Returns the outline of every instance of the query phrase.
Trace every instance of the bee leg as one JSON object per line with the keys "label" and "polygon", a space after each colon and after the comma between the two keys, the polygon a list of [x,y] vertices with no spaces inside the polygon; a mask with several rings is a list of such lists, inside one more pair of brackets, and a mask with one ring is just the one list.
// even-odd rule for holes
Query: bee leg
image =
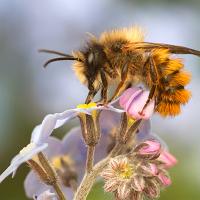
{"label": "bee leg", "polygon": [[126,88],[127,90],[127,86],[130,86],[130,82],[128,80],[128,67],[125,67],[125,68],[122,73],[121,78],[121,80],[114,94],[110,100],[108,101],[110,102],[115,99],[115,98],[121,94],[121,92],[125,90]]}
{"label": "bee leg", "polygon": [[98,91],[99,90],[96,90],[92,87],[91,87],[88,94],[86,99],[85,102],[86,104],[90,103]]}
{"label": "bee leg", "polygon": [[157,70],[156,65],[150,53],[149,59],[150,69],[149,68],[151,80],[153,84],[150,90],[150,92],[147,100],[141,112],[142,113],[147,106],[150,101],[151,101],[154,96],[155,92],[156,91],[159,79],[158,71]]}
{"label": "bee leg", "polygon": [[101,92],[101,97],[100,102],[104,103],[103,104],[107,103],[108,97],[108,82],[106,78],[105,74],[102,70],[101,72],[101,78],[103,86]]}
{"label": "bee leg", "polygon": [[145,104],[142,109],[142,111],[140,111],[140,114],[142,114],[144,110],[147,106],[148,104],[152,99],[154,97],[155,91],[157,87],[156,85],[153,85],[150,90],[150,92],[147,100]]}

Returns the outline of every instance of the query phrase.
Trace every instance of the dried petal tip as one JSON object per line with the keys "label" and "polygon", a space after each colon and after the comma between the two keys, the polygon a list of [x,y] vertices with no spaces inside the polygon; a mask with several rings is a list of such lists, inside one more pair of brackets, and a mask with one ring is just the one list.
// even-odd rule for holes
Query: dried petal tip
{"label": "dried petal tip", "polygon": [[135,148],[134,153],[135,151],[138,155],[139,156],[144,157],[148,159],[153,159],[157,158],[160,154],[161,148],[161,146],[159,142],[155,140],[148,140],[140,144]]}
{"label": "dried petal tip", "polygon": [[129,115],[135,119],[144,119],[146,120],[150,118],[154,111],[155,102],[156,101],[152,100],[146,105],[147,99],[148,101],[149,91],[145,91],[141,88],[139,87],[135,87],[137,88],[130,88],[125,91],[120,98],[120,102],[119,100],[120,105],[127,113]]}

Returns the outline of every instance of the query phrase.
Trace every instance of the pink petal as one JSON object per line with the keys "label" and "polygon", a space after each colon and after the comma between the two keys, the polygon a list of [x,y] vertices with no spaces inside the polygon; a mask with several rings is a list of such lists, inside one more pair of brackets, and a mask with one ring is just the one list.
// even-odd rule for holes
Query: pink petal
{"label": "pink petal", "polygon": [[150,168],[153,175],[157,175],[158,173],[158,169],[156,165],[151,163],[150,164]]}
{"label": "pink petal", "polygon": [[165,164],[166,168],[170,168],[177,164],[177,159],[171,154],[167,151],[165,150],[163,150],[158,159],[159,160]]}
{"label": "pink petal", "polygon": [[161,181],[164,186],[168,186],[171,185],[171,179],[165,175],[163,174],[159,174],[158,177],[160,181]]}
{"label": "pink petal", "polygon": [[141,88],[137,87],[133,88],[130,88],[125,91],[120,98],[119,102],[120,106],[124,108],[131,97],[134,98],[136,96],[142,91]]}
{"label": "pink petal", "polygon": [[140,154],[148,154],[155,153],[159,153],[161,147],[160,143],[155,140],[148,140],[143,143],[147,145],[145,146],[143,146],[139,151]]}
{"label": "pink petal", "polygon": [[128,109],[127,111],[129,115],[130,115],[136,119],[149,119],[149,117],[153,114],[154,108],[154,104],[155,104],[154,100],[150,101],[150,102],[143,111],[141,114],[141,112],[143,108],[147,101],[149,94],[149,92],[147,91],[145,91],[141,93],[136,97],[135,97],[131,104],[130,104]]}

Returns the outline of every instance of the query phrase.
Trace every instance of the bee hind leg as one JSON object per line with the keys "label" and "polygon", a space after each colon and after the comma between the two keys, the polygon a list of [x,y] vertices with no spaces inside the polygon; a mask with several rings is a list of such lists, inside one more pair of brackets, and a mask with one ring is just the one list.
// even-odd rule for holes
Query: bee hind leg
{"label": "bee hind leg", "polygon": [[148,59],[149,61],[149,69],[152,85],[148,98],[143,108],[140,113],[142,114],[144,110],[147,106],[151,100],[152,100],[155,95],[156,90],[159,83],[159,76],[156,65],[153,58],[151,54],[150,54]]}
{"label": "bee hind leg", "polygon": [[139,113],[142,115],[143,115],[143,112],[144,110],[152,99],[153,99],[157,86],[155,85],[153,85],[150,90],[150,91],[147,101],[146,100],[145,104],[142,109]]}

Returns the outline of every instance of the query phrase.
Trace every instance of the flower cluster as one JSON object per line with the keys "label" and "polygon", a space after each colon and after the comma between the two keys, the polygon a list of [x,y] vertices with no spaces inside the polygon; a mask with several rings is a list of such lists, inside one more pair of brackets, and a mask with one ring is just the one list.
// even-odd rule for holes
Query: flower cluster
{"label": "flower cluster", "polygon": [[[162,149],[160,143],[155,140],[148,140],[134,147],[131,153],[123,156],[121,155],[116,157],[111,160],[107,167],[101,174],[105,181],[105,185],[104,188],[106,192],[113,192],[115,196],[118,200],[126,199],[142,200],[144,196],[150,199],[154,199],[159,197],[160,191],[163,188],[169,186],[171,182],[170,178],[166,169],[176,164],[176,159],[168,152]],[[171,155],[167,158],[166,154]],[[168,159],[170,157],[172,159]]]}
{"label": "flower cluster", "polygon": [[[30,143],[19,152],[12,160],[10,165],[0,176],[0,183],[11,174],[15,175],[16,171],[21,164],[26,163],[30,166],[31,170],[27,176],[24,183],[25,191],[27,197],[39,200],[60,200],[70,199],[81,200],[86,198],[96,178],[100,175],[104,178],[105,182],[104,188],[106,192],[111,192],[115,195],[116,199],[127,199],[142,200],[144,196],[150,199],[154,199],[158,197],[161,189],[171,184],[167,170],[176,164],[176,158],[166,150],[156,138],[151,132],[150,121],[149,119],[154,111],[155,101],[152,99],[148,101],[149,92],[139,87],[135,88],[130,88],[124,92],[120,98],[106,105],[92,103],[79,105],[75,108],[60,113],[50,114],[45,117],[41,124],[35,127],[31,135]],[[53,130],[61,126],[76,117],[79,118],[81,126],[71,129],[61,141],[55,137],[51,136]]]}

